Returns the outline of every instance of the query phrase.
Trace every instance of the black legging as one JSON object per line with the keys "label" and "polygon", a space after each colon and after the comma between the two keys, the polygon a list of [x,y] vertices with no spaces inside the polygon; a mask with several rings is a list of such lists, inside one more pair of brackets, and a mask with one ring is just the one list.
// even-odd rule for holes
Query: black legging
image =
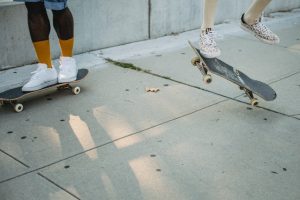
{"label": "black legging", "polygon": [[[25,4],[28,11],[28,24],[31,38],[33,42],[43,41],[49,39],[50,29],[50,24],[46,9],[43,2],[26,2]],[[74,32],[74,25],[73,18],[72,14],[68,8],[61,10],[52,10],[53,16],[53,24],[57,34],[58,38],[62,40],[67,40],[73,38]]]}

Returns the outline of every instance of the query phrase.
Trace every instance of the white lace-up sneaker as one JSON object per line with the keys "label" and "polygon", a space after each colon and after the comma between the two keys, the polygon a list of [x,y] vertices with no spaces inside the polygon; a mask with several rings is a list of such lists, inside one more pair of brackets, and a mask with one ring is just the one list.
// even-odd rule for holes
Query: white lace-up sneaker
{"label": "white lace-up sneaker", "polygon": [[77,76],[77,72],[78,72],[75,59],[71,57],[61,57],[60,62],[59,73],[58,77],[58,81],[59,83],[70,82],[76,80]]}
{"label": "white lace-up sneaker", "polygon": [[55,68],[54,67],[50,68],[47,68],[47,66],[48,65],[39,63],[36,71],[32,72],[33,75],[32,76],[28,83],[27,83],[22,87],[22,91],[26,92],[38,90],[57,83],[57,72]]}
{"label": "white lace-up sneaker", "polygon": [[253,25],[248,25],[244,20],[244,13],[241,18],[241,28],[246,31],[250,33],[263,42],[269,44],[278,44],[280,41],[279,37],[275,34],[267,27],[261,22],[261,17],[258,19],[256,21]]}
{"label": "white lace-up sneaker", "polygon": [[218,48],[216,43],[214,39],[215,37],[215,32],[210,28],[207,29],[202,31],[201,30],[200,39],[200,51],[203,55],[204,56],[208,58],[212,58],[217,57],[221,55],[221,52],[219,48]]}

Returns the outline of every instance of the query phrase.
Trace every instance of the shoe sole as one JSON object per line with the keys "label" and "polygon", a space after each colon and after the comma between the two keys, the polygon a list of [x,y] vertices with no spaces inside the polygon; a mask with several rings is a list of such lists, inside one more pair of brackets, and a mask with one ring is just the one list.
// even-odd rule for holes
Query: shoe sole
{"label": "shoe sole", "polygon": [[25,92],[30,92],[39,90],[47,87],[53,85],[57,84],[57,80],[51,80],[53,81],[48,81],[43,83],[40,85],[34,87],[26,88],[22,88],[22,91]]}
{"label": "shoe sole", "polygon": [[241,23],[240,26],[243,30],[249,33],[254,36],[261,41],[267,44],[272,45],[277,44],[280,42],[274,41],[274,42],[263,38],[261,37],[257,34],[250,30],[245,26]]}
{"label": "shoe sole", "polygon": [[220,53],[215,55],[211,55],[204,52],[200,50],[201,54],[206,58],[215,58],[220,56],[222,54]]}
{"label": "shoe sole", "polygon": [[66,79],[60,79],[59,78],[58,83],[66,83],[70,82],[75,81],[77,77],[75,77],[77,76]]}

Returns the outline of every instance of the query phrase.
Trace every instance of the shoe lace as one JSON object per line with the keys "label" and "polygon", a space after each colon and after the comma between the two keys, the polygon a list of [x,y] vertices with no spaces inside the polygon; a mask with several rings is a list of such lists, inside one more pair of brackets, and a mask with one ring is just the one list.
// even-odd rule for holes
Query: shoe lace
{"label": "shoe lace", "polygon": [[261,22],[257,22],[259,23],[254,24],[254,28],[258,30],[262,33],[265,33],[269,35],[272,33],[270,29]]}
{"label": "shoe lace", "polygon": [[216,43],[214,38],[215,38],[217,34],[216,33],[215,31],[210,31],[205,34],[204,35],[203,39],[203,43],[208,46],[216,46]]}

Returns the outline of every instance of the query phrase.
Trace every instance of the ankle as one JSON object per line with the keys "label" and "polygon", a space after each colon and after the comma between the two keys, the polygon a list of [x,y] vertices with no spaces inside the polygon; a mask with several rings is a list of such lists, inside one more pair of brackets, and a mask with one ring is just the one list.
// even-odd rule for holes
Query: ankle
{"label": "ankle", "polygon": [[245,13],[241,16],[241,21],[244,23],[248,25],[252,25],[255,24],[256,20],[252,18],[249,14]]}

